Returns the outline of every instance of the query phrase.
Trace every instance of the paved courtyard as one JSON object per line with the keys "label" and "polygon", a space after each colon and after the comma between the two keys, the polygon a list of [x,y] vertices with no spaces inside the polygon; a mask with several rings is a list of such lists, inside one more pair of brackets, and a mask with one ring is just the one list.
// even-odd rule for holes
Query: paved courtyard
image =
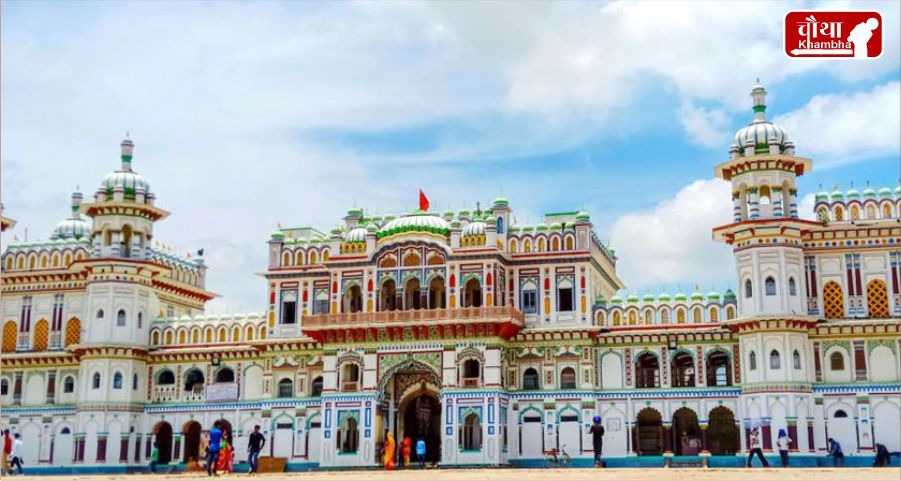
{"label": "paved courtyard", "polygon": [[[738,481],[785,480],[854,480],[866,481],[901,480],[901,471],[897,468],[793,468],[785,469],[771,468],[733,469],[663,468],[635,469],[529,469],[501,468],[497,469],[460,469],[381,471],[372,470],[261,474],[254,477],[261,479],[284,479],[337,481],[366,479],[392,481],[417,480],[440,481],[462,480],[517,481],[545,481],[554,480],[577,481],[618,480],[627,481],[650,480],[660,481],[677,479],[696,480],[734,480]],[[98,475],[94,476],[28,476],[28,479],[44,479],[58,481],[64,479],[87,480],[131,480],[148,475]],[[166,480],[204,479],[196,473],[189,474],[151,475],[151,479]],[[247,478],[245,474],[230,474],[219,478]]]}

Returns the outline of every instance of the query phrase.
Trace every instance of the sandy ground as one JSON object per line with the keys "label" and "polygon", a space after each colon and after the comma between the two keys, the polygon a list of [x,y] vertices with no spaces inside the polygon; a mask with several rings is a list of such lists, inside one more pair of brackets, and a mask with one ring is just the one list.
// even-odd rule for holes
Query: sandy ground
{"label": "sandy ground", "polygon": [[[455,469],[394,471],[390,472],[370,470],[346,471],[327,471],[295,473],[262,474],[252,477],[267,480],[283,479],[341,481],[345,480],[426,481],[475,480],[498,481],[549,481],[553,480],[570,481],[612,481],[616,480],[629,481],[647,480],[664,481],[680,479],[691,480],[734,480],[738,481],[789,480],[860,480],[864,481],[901,480],[901,471],[897,468],[798,468],[780,469],[776,468],[726,469],[677,468],[671,469],[658,468],[646,469],[631,468],[623,469],[530,469],[502,468],[498,469]],[[28,480],[42,479],[60,481],[64,479],[85,480],[132,480],[143,478],[147,480],[174,480],[207,479],[192,473],[173,475],[109,475],[87,476],[27,476]],[[249,478],[246,474],[223,475],[218,479],[230,479]]]}

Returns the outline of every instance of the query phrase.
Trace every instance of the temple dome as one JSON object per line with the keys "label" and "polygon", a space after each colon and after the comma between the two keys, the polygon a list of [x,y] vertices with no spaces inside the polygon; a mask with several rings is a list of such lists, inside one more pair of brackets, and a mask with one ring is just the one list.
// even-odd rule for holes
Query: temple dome
{"label": "temple dome", "polygon": [[387,222],[378,232],[379,238],[405,232],[423,232],[444,235],[448,235],[451,227],[449,223],[444,219],[435,215],[423,213],[413,213]]}

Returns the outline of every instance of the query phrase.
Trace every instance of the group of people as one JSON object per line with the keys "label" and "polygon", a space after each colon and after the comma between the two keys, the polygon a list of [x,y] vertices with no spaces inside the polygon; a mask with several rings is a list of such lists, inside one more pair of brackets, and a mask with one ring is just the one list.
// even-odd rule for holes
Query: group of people
{"label": "group of people", "polygon": [[[228,432],[223,429],[220,422],[216,421],[206,437],[201,441],[200,452],[206,452],[206,464],[205,468],[208,476],[218,476],[222,473],[233,473],[235,454],[232,446],[228,440]],[[265,437],[260,431],[260,425],[255,425],[253,432],[249,435],[248,450],[249,475],[258,472],[259,456],[266,443]],[[150,471],[156,474],[159,461],[159,443],[154,443],[151,453]]]}
{"label": "group of people", "polygon": [[0,470],[3,476],[14,474],[13,467],[17,469],[19,474],[24,474],[23,463],[23,444],[20,438],[20,434],[16,433],[11,436],[9,429],[2,430],[3,441],[2,462],[0,465]]}
{"label": "group of people", "polygon": [[[747,467],[751,467],[753,456],[756,454],[764,467],[770,466],[763,454],[761,436],[759,428],[755,427],[750,431],[750,439],[749,452],[746,464]],[[784,429],[780,429],[778,433],[776,445],[780,456],[782,467],[789,467],[789,451],[792,440]],[[836,468],[844,466],[844,454],[840,442],[831,437],[827,438],[827,455],[833,458],[833,464]],[[874,467],[884,467],[889,465],[890,461],[890,455],[886,447],[882,444],[877,443],[875,447],[876,455],[874,462]]]}
{"label": "group of people", "polygon": [[[386,440],[382,448],[382,458],[383,464],[386,470],[395,470],[396,443],[393,433],[387,431]],[[411,454],[413,453],[414,443],[410,436],[406,435],[403,439],[401,445],[401,453],[403,461],[403,467],[407,468],[411,467]],[[415,443],[415,454],[419,469],[425,468],[426,460],[426,442],[424,438],[420,436]]]}

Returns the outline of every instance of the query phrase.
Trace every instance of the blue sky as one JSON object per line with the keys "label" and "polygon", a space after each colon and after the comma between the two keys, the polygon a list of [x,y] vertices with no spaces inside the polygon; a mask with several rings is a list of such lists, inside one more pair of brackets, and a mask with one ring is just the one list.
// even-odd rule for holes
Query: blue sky
{"label": "blue sky", "polygon": [[814,158],[814,171],[799,180],[800,193],[810,195],[820,186],[896,185],[899,174],[899,14],[897,2],[854,2],[853,7],[880,9],[886,24],[883,57],[872,61],[789,59],[781,53],[782,19],[787,9],[847,8],[842,2],[695,2],[529,3],[101,2],[3,2],[2,7],[2,188],[6,214],[20,221],[13,236],[45,239],[67,212],[69,194],[77,185],[89,197],[105,174],[117,167],[118,144],[127,129],[136,144],[135,169],[148,178],[161,206],[173,213],[156,227],[157,239],[183,252],[206,248],[210,288],[224,296],[211,305],[211,312],[263,310],[264,282],[253,274],[266,269],[265,241],[277,222],[331,229],[349,206],[358,205],[374,213],[399,212],[416,206],[418,188],[424,188],[436,208],[471,208],[504,192],[520,222],[537,222],[542,212],[588,209],[600,237],[611,240],[620,257],[618,270],[632,291],[725,288],[734,278],[730,249],[710,242],[710,227],[729,220],[729,188],[713,179],[712,167],[726,159],[733,132],[751,119],[749,91],[758,76],[770,92],[768,115],[786,127],[800,155]]}

